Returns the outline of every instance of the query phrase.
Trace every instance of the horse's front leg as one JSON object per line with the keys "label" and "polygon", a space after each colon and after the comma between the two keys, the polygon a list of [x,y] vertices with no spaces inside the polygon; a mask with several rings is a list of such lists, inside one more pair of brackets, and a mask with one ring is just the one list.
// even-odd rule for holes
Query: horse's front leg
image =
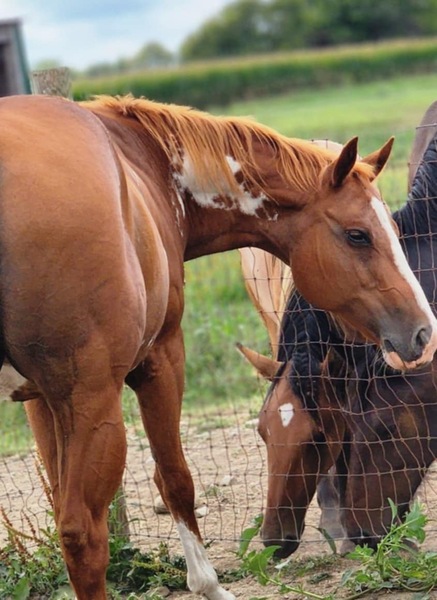
{"label": "horse's front leg", "polygon": [[149,440],[156,465],[155,480],[160,492],[176,523],[184,550],[188,570],[187,583],[192,592],[202,594],[209,600],[234,600],[234,596],[219,585],[217,575],[207,557],[194,513],[194,484],[184,456],[180,438],[179,428],[184,381],[184,351],[182,333],[179,329],[176,334],[162,342],[157,342],[146,360],[128,376],[127,382],[137,394],[143,421]]}

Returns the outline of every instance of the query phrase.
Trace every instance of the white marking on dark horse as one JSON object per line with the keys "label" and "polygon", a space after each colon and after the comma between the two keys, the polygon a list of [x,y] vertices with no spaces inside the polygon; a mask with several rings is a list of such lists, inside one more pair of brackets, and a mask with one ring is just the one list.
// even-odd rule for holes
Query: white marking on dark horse
{"label": "white marking on dark horse", "polygon": [[279,412],[283,427],[287,427],[288,426],[293,418],[294,414],[294,408],[292,404],[290,403],[284,403],[284,404],[280,406],[278,410]]}

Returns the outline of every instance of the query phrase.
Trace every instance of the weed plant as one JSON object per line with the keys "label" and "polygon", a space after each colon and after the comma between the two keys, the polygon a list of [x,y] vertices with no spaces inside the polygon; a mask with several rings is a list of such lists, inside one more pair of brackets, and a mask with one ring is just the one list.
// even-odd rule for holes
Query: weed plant
{"label": "weed plant", "polygon": [[[8,541],[4,547],[0,548],[0,599],[27,600],[34,599],[71,598],[67,572],[64,563],[55,526],[51,525],[37,532],[28,516],[24,512],[23,516],[31,533],[25,533],[14,527],[5,510],[0,507],[0,526],[6,529]],[[159,594],[156,590],[164,586],[170,590],[186,589],[186,563],[183,557],[170,555],[168,547],[165,543],[161,543],[158,548],[146,553],[133,546],[128,537],[117,533],[117,523],[113,524],[110,520],[118,513],[110,511],[109,528],[113,532],[109,538],[110,562],[107,572],[107,582],[111,599],[127,598],[133,600],[140,593],[143,598],[158,600]],[[42,469],[41,461],[37,460],[36,469],[51,509],[47,516],[53,518],[53,499]]]}
{"label": "weed plant", "polygon": [[[278,546],[271,546],[259,551],[249,549],[251,541],[258,535],[262,521],[261,517],[256,518],[253,526],[243,532],[238,554],[241,562],[239,574],[255,576],[259,583],[265,586],[274,586],[280,595],[294,593],[303,598],[318,600],[355,600],[370,594],[381,592],[411,592],[415,600],[429,600],[429,593],[437,587],[437,552],[423,551],[419,547],[425,540],[427,519],[420,504],[416,500],[401,522],[399,518],[396,505],[389,499],[392,515],[391,525],[387,534],[377,546],[376,550],[367,546],[357,547],[345,557],[358,563],[345,571],[340,584],[333,593],[322,595],[308,588],[308,584],[317,584],[330,576],[329,569],[338,566],[338,556],[334,554],[330,557],[306,558],[304,564],[299,567],[299,561],[288,559],[274,566],[271,565],[273,555]],[[291,576],[294,581],[307,574],[312,573],[305,586],[298,582],[293,585],[287,583]],[[250,600],[262,600],[256,598]]]}

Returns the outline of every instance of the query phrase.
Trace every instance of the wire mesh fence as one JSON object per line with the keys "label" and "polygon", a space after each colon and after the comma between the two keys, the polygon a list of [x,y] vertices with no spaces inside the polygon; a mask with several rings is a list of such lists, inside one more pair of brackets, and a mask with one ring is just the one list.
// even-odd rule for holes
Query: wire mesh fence
{"label": "wire mesh fence", "polygon": [[[283,543],[303,540],[298,551],[316,553],[328,550],[327,540],[319,529],[322,514],[316,496],[316,480],[336,462],[336,468],[319,489],[319,500],[325,508],[321,527],[328,530],[336,519],[334,536],[343,541],[372,541],[383,534],[390,520],[388,497],[395,501],[401,515],[415,496],[422,501],[431,520],[427,529],[435,533],[437,510],[437,471],[433,462],[437,449],[436,378],[433,365],[421,372],[404,376],[389,370],[374,347],[353,345],[341,337],[341,331],[331,319],[315,314],[311,307],[295,304],[288,311],[291,320],[296,314],[304,329],[294,329],[294,339],[287,339],[284,333],[273,352],[285,348],[281,361],[290,363],[282,371],[285,383],[281,388],[276,377],[276,403],[262,406],[267,386],[259,379],[256,392],[241,400],[192,405],[184,408],[181,429],[183,447],[195,483],[197,511],[201,532],[206,542],[211,542],[211,557],[232,557],[242,532],[257,514],[269,512],[277,519],[272,541]],[[154,460],[137,411],[128,396],[125,409],[128,454],[123,484],[131,542],[144,549],[164,540],[177,550],[179,546],[176,525],[157,497],[158,492],[153,480]],[[52,511],[43,479],[37,468],[37,455],[31,439],[25,434],[25,440],[11,444],[0,459],[0,504],[13,528],[31,534],[31,528],[44,528],[53,523]],[[410,264],[417,273],[436,313],[435,240],[437,225],[434,215],[437,196],[437,161],[430,153],[419,168],[409,202],[412,211],[403,213],[398,220]],[[284,308],[284,280],[288,284],[287,275],[272,273],[265,264],[264,275],[246,273],[247,282],[252,281],[254,288],[281,289],[281,301],[271,305],[280,313]],[[0,405],[0,418],[10,420],[11,436],[15,427],[27,428],[16,414],[23,408],[6,401]],[[241,359],[230,346],[228,385],[232,385],[232,368]],[[258,433],[259,411],[267,420],[263,441]],[[0,526],[0,546],[7,541],[7,528]],[[426,544],[434,549],[432,534]],[[267,331],[261,328],[267,348]],[[246,311],[254,310],[247,299]],[[247,377],[255,377],[247,366]],[[431,149],[437,157],[435,140]]]}

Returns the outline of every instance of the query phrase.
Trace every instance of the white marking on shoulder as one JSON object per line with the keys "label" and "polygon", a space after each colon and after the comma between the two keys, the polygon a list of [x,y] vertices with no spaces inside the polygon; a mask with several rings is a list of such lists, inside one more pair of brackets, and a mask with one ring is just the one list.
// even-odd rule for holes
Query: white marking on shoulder
{"label": "white marking on shoulder", "polygon": [[[240,185],[241,192],[239,197],[234,198],[240,210],[244,214],[255,216],[258,209],[262,208],[264,203],[269,200],[266,196],[261,194],[257,197],[253,196]],[[242,171],[241,166],[232,156],[226,156],[226,159],[231,170],[234,175]]]}
{"label": "white marking on shoulder", "polygon": [[[257,216],[257,211],[263,207],[264,203],[269,201],[265,195],[253,196],[240,184],[238,196],[231,189],[217,190],[216,188],[208,189],[200,188],[197,182],[191,159],[184,153],[181,172],[175,170],[173,176],[179,189],[189,191],[198,205],[205,208],[210,208],[226,210],[238,209],[244,214],[253,216]],[[226,160],[231,170],[234,175],[241,171],[241,165],[231,156],[226,156]],[[220,198],[220,193],[227,195],[231,203],[227,203]],[[273,215],[272,220],[276,220],[277,215]]]}
{"label": "white marking on shoulder", "polygon": [[278,410],[279,412],[283,427],[287,427],[289,425],[293,418],[294,414],[294,408],[292,404],[290,403],[284,403],[284,404],[280,406]]}
{"label": "white marking on shoulder", "polygon": [[241,171],[241,165],[232,156],[226,155],[226,159],[231,170],[234,175]]}
{"label": "white marking on shoulder", "polygon": [[177,199],[181,209],[182,215],[184,218],[185,216],[185,206],[181,196],[179,192],[179,190],[176,194]]}
{"label": "white marking on shoulder", "polygon": [[428,301],[423,290],[411,269],[390,221],[389,215],[383,202],[375,196],[371,201],[371,205],[375,212],[381,225],[386,232],[389,239],[390,244],[395,264],[403,278],[407,281],[411,288],[418,304],[423,311],[429,318],[431,324],[435,323],[435,318],[432,312]]}
{"label": "white marking on shoulder", "polygon": [[223,588],[219,585],[217,575],[208,558],[204,547],[193,532],[189,530],[185,523],[181,522],[177,522],[177,526],[179,534],[184,550],[187,566],[187,581],[189,589],[195,593],[202,594],[209,600],[235,600],[235,596]]}
{"label": "white marking on shoulder", "polygon": [[182,224],[185,218],[185,206],[178,187],[175,190],[176,202],[172,196],[172,200],[171,200],[175,210],[177,223],[179,230],[182,234]]}

